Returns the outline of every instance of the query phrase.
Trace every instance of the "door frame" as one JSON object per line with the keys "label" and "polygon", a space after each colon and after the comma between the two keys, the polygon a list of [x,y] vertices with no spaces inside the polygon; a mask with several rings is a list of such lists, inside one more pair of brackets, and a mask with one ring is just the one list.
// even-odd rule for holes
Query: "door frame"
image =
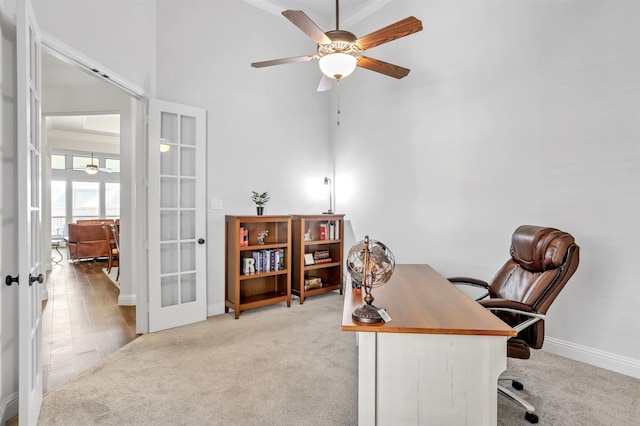
{"label": "door frame", "polygon": [[[60,60],[121,90],[130,97],[127,125],[121,128],[121,138],[130,142],[121,145],[121,181],[128,180],[129,193],[123,206],[128,206],[127,220],[122,220],[123,237],[121,243],[122,256],[130,259],[131,268],[129,275],[131,282],[129,292],[124,287],[118,301],[120,305],[136,305],[136,333],[148,333],[148,309],[146,227],[146,213],[147,209],[146,192],[146,161],[147,156],[146,139],[146,121],[148,98],[146,91],[91,58],[42,30],[41,34],[42,50]],[[123,149],[128,150],[127,155],[123,155]],[[125,111],[120,111],[122,117]],[[128,166],[123,162],[129,162]],[[123,122],[121,117],[121,127]]]}

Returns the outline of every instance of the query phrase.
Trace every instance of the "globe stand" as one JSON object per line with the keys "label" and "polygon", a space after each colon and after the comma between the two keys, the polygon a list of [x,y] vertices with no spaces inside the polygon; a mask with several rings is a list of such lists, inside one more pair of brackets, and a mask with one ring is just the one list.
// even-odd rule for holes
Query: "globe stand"
{"label": "globe stand", "polygon": [[383,318],[380,315],[376,307],[372,305],[365,304],[355,310],[352,314],[352,319],[359,322],[368,324],[384,322]]}
{"label": "globe stand", "polygon": [[[366,294],[364,298],[365,304],[355,310],[352,314],[352,319],[362,323],[374,323],[385,322],[378,311],[378,308],[372,305],[374,298],[371,293],[371,285],[367,283],[367,272],[369,260],[368,252],[365,256],[365,260],[364,264],[365,266],[363,280],[363,285]],[[367,248],[369,243],[368,236],[364,238],[367,246]]]}

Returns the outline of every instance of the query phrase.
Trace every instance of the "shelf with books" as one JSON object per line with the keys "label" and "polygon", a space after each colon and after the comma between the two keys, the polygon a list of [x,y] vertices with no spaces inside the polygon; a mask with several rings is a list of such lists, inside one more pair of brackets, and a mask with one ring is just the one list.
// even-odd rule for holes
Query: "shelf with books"
{"label": "shelf with books", "polygon": [[225,235],[225,313],[233,308],[236,320],[243,310],[284,302],[289,306],[291,302],[291,279],[290,275],[291,255],[291,216],[232,216],[226,215]]}
{"label": "shelf with books", "polygon": [[291,292],[300,297],[300,303],[303,304],[306,297],[338,290],[342,295],[343,289],[343,242],[344,214],[322,214],[320,215],[292,215],[292,277]]}

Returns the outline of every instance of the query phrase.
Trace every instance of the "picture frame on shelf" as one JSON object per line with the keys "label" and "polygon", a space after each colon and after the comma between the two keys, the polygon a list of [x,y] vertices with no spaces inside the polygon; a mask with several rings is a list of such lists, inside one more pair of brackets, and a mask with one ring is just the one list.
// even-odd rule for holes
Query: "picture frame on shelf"
{"label": "picture frame on shelf", "polygon": [[305,254],[304,255],[304,260],[305,266],[314,265],[315,263],[313,253],[307,253]]}

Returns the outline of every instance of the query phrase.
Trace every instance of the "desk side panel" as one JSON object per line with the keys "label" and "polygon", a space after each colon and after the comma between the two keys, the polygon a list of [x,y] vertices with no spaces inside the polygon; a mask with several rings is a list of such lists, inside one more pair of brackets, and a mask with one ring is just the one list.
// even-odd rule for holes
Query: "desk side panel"
{"label": "desk side panel", "polygon": [[426,425],[440,424],[471,425],[495,425],[497,421],[497,379],[506,368],[506,337],[495,336],[440,335],[414,334],[376,333],[376,371],[372,374],[376,376],[376,424],[382,425],[401,424]]}

